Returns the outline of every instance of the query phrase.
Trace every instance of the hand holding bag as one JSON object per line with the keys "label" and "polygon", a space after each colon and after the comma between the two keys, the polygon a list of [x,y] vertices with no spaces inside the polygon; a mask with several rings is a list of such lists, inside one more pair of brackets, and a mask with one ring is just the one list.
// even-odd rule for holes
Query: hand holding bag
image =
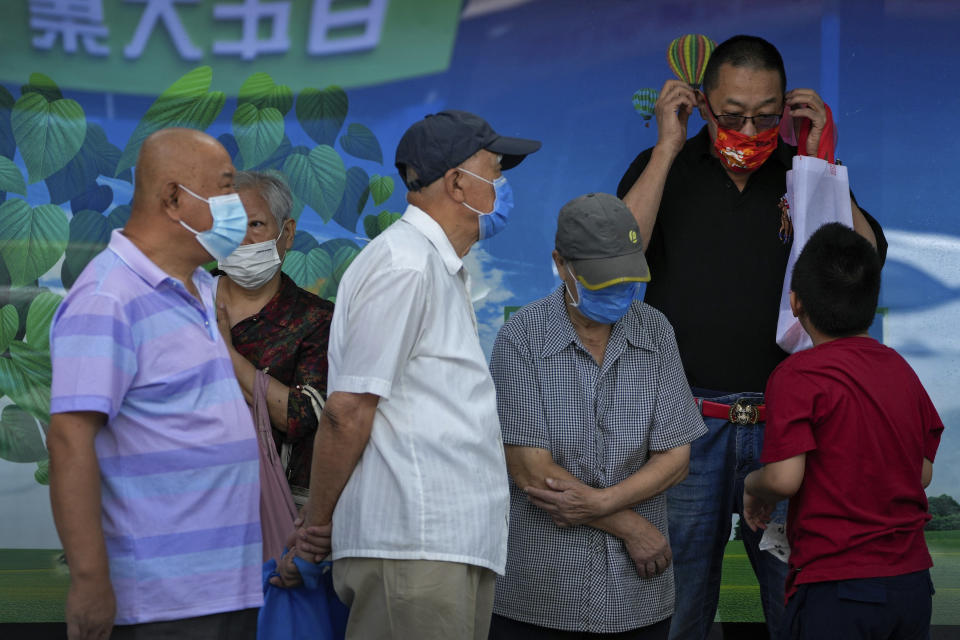
{"label": "hand holding bag", "polygon": [[257,640],[340,640],[344,639],[349,610],[337,597],[332,583],[332,562],[314,564],[295,557],[295,562],[303,580],[303,585],[291,588],[278,587],[269,583],[269,579],[276,574],[277,561],[271,560],[263,566],[264,605],[258,614]]}

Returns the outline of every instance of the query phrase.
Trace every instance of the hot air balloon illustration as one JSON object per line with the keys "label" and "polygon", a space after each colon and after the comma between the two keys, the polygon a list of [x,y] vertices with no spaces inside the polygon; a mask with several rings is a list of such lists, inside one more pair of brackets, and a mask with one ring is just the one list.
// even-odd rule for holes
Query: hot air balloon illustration
{"label": "hot air balloon illustration", "polygon": [[687,34],[674,39],[670,44],[667,51],[667,59],[672,70],[681,81],[686,82],[696,89],[700,87],[709,56],[716,47],[716,43],[707,36],[700,34]]}
{"label": "hot air balloon illustration", "polygon": [[649,122],[654,113],[654,107],[659,94],[658,90],[651,88],[643,88],[638,90],[633,94],[632,101],[634,108],[639,115],[643,117],[646,127],[649,127]]}

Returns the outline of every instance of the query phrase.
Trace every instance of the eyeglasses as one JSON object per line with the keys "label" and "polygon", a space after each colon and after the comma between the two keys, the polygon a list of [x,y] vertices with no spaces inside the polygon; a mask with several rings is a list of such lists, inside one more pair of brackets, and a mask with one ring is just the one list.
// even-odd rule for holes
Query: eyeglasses
{"label": "eyeglasses", "polygon": [[717,115],[710,105],[709,100],[705,100],[708,110],[721,127],[738,131],[742,130],[748,120],[752,121],[757,131],[765,131],[778,126],[782,118],[780,114],[764,114],[749,116],[726,114]]}

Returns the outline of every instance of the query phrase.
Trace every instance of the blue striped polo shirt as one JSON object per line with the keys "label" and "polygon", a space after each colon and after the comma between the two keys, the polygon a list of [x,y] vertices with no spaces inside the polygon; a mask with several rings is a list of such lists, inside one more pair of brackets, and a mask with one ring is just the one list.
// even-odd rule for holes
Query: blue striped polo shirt
{"label": "blue striped polo shirt", "polygon": [[203,302],[191,295],[181,282],[161,270],[117,229],[111,236],[109,246],[86,267],[58,309],[51,328],[52,387],[51,413],[94,411],[107,415],[106,425],[96,435],[95,446],[101,472],[102,519],[117,607],[117,625],[185,618],[260,606],[262,602],[258,448],[250,412],[237,382],[228,352],[217,327],[210,275],[198,268],[192,276]]}

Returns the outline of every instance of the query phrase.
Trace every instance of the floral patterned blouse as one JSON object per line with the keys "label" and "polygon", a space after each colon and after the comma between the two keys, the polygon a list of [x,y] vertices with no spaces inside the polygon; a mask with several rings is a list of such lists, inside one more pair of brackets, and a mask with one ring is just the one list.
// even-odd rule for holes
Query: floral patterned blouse
{"label": "floral patterned blouse", "polygon": [[267,373],[290,388],[288,403],[288,429],[286,434],[273,428],[273,435],[279,451],[283,443],[291,443],[292,452],[286,472],[290,486],[309,488],[313,443],[318,421],[308,397],[301,392],[301,385],[310,385],[326,397],[328,339],[334,307],[332,303],[298,287],[286,274],[282,272],[280,289],[260,312],[236,324],[231,330],[234,347],[258,369],[267,369]]}

